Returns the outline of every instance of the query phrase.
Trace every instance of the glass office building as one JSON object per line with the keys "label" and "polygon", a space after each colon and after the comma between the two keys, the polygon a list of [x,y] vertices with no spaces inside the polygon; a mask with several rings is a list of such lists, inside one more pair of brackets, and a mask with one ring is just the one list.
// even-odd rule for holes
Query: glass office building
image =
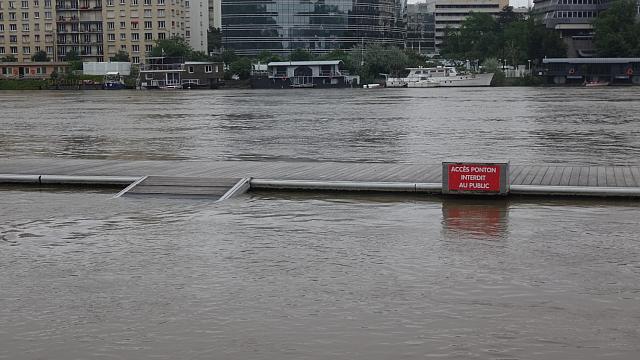
{"label": "glass office building", "polygon": [[225,49],[233,49],[239,55],[256,55],[265,50],[280,55],[285,55],[297,48],[307,49],[315,53],[325,53],[338,48],[348,49],[355,45],[375,43],[403,46],[403,37],[406,0],[222,0],[222,23],[223,45]]}

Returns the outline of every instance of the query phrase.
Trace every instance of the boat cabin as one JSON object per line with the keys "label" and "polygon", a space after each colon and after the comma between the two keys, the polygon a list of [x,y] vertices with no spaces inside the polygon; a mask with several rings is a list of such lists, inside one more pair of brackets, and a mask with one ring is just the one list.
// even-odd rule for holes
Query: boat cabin
{"label": "boat cabin", "polygon": [[147,63],[140,66],[140,84],[141,88],[154,89],[197,88],[217,88],[222,81],[224,72],[222,63],[214,62],[203,62],[185,61],[181,58],[158,57],[149,58]]}
{"label": "boat cabin", "polygon": [[321,88],[340,87],[349,87],[357,85],[359,77],[355,76],[350,76],[344,68],[344,63],[340,60],[327,60],[323,61],[301,61],[271,62],[267,64],[266,76],[252,78],[252,86],[259,88],[296,88],[317,87]]}

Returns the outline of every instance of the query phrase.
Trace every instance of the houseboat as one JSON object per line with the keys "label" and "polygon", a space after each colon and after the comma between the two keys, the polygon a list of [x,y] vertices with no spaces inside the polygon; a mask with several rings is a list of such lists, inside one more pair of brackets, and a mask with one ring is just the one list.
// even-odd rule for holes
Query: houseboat
{"label": "houseboat", "polygon": [[251,81],[252,88],[276,88],[280,89],[289,88],[340,88],[357,87],[359,83],[359,76],[350,76],[347,71],[343,69],[343,62],[340,60],[327,60],[325,61],[301,61],[271,62],[267,64],[266,72],[252,76]]}
{"label": "houseboat", "polygon": [[116,90],[125,89],[126,87],[125,83],[122,77],[119,72],[107,72],[104,77],[103,81],[102,88],[106,90]]}
{"label": "houseboat", "polygon": [[446,66],[438,66],[440,67],[424,68],[420,67],[416,68],[407,68],[409,74],[403,78],[394,78],[388,77],[385,83],[386,87],[481,87],[490,86],[494,73],[474,74],[459,74],[454,67]]}
{"label": "houseboat", "polygon": [[141,65],[139,73],[139,86],[143,89],[212,89],[217,88],[222,81],[223,77],[223,63],[209,62],[184,61],[180,58],[154,57],[148,59],[148,63]]}

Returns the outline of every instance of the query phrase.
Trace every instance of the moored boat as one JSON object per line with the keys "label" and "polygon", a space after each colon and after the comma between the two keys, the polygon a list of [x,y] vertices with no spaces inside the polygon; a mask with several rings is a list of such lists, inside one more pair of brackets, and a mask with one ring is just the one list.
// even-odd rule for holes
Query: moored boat
{"label": "moored boat", "polygon": [[417,68],[407,68],[409,74],[403,78],[387,78],[386,83],[386,87],[467,87],[490,86],[494,73],[472,74],[459,74],[454,67],[447,67]]}

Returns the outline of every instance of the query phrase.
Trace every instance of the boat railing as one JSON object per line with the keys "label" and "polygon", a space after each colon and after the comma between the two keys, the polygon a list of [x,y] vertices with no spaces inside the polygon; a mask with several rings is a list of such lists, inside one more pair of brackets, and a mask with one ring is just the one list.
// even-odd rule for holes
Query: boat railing
{"label": "boat railing", "polygon": [[184,71],[182,64],[142,64],[144,65],[140,65],[140,71]]}

